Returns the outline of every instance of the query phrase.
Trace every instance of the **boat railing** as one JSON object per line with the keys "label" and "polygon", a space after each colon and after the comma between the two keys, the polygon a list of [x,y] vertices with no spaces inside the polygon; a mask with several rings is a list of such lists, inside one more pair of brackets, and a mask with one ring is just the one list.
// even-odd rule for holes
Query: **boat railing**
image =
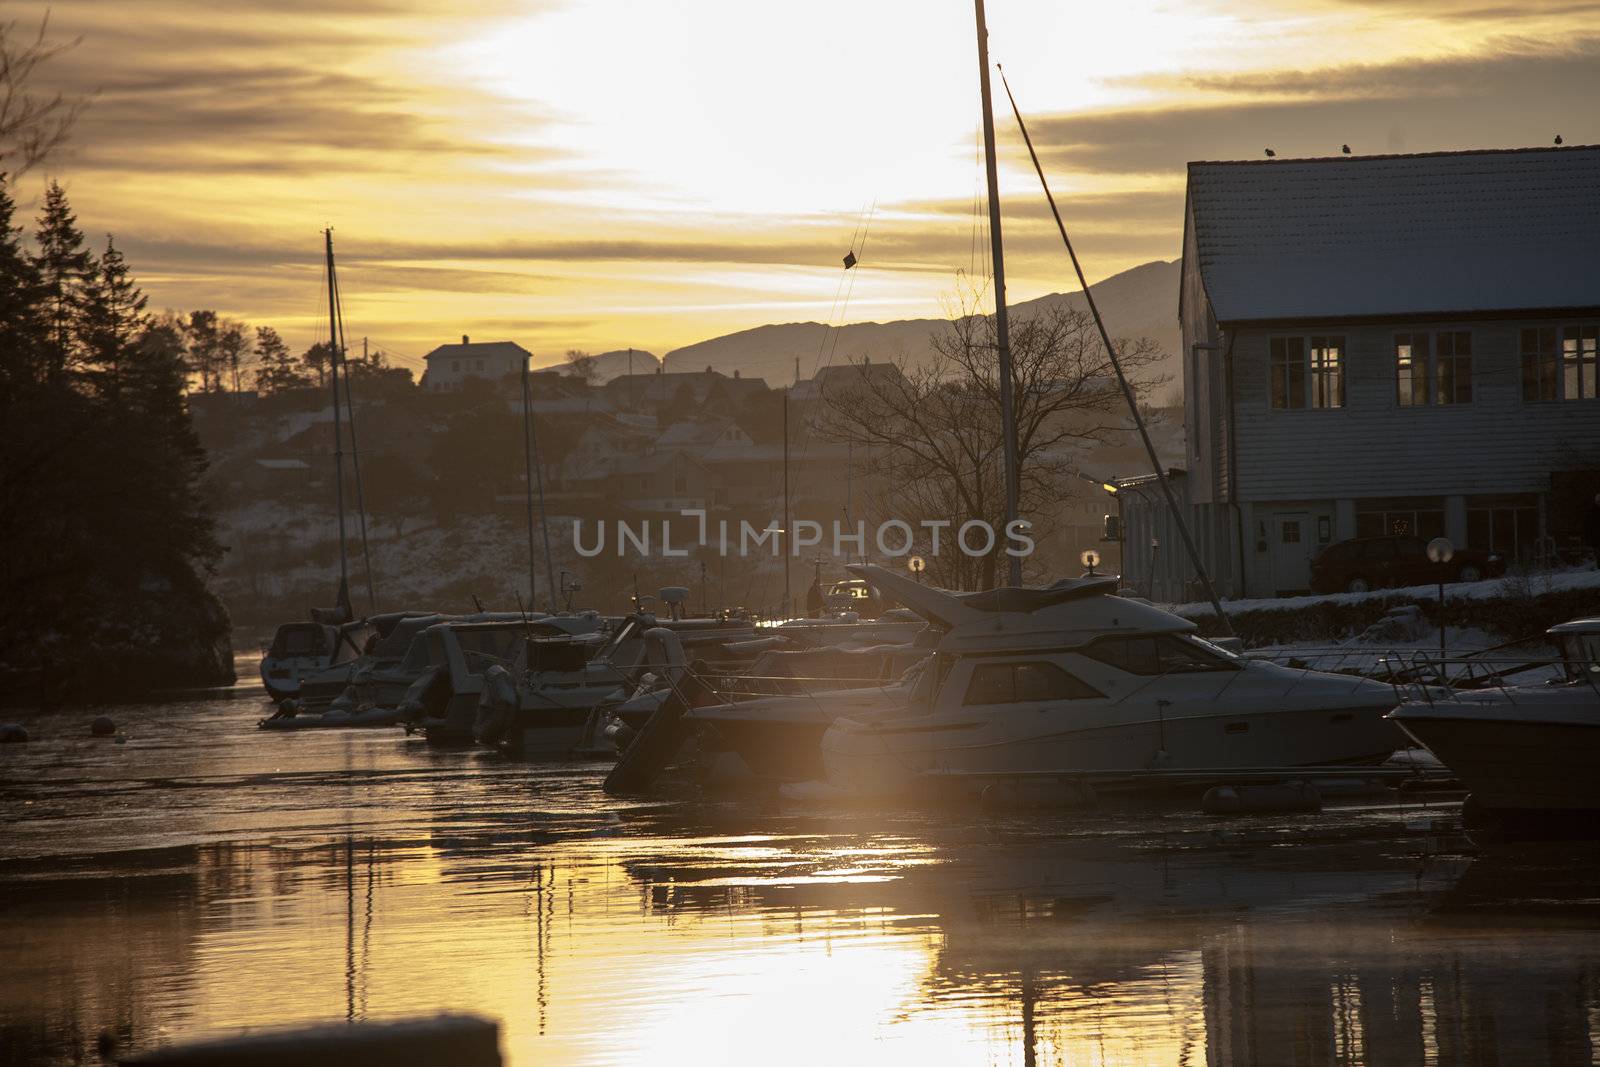
{"label": "boat railing", "polygon": [[1398,701],[1435,703],[1440,701],[1461,702],[1463,692],[1505,691],[1519,680],[1525,684],[1534,671],[1560,669],[1563,660],[1554,656],[1487,656],[1480,652],[1441,652],[1432,649],[1331,646],[1254,651],[1247,654],[1251,659],[1276,663],[1309,674],[1313,672],[1349,675],[1376,679],[1393,685]]}

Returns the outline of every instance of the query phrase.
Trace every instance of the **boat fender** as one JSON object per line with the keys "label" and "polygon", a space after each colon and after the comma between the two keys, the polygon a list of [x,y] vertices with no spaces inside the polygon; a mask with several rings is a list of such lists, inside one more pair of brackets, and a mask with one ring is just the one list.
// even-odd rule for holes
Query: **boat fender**
{"label": "boat fender", "polygon": [[98,737],[114,735],[116,731],[115,723],[109,716],[101,715],[93,720],[90,727],[91,734]]}
{"label": "boat fender", "polygon": [[13,722],[0,723],[0,743],[20,743],[29,741],[29,734],[21,724]]}
{"label": "boat fender", "polygon": [[1314,812],[1320,811],[1322,806],[1320,793],[1307,782],[1287,782],[1288,783],[1231,786],[1227,785],[1212,786],[1202,797],[1202,809],[1206,814],[1217,815]]}

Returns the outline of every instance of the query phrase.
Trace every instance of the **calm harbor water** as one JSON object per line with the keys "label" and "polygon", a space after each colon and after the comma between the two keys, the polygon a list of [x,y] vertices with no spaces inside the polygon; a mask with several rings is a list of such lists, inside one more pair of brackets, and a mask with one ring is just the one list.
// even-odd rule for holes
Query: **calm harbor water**
{"label": "calm harbor water", "polygon": [[97,1062],[102,1032],[129,1049],[297,1021],[382,1018],[455,1008],[497,1018],[510,1063],[1402,1064],[1596,1062],[1600,1030],[1600,854],[1592,845],[1476,846],[1460,833],[1454,805],[1367,805],[1306,816],[1217,821],[1196,814],[927,812],[851,806],[816,789],[752,798],[708,798],[689,791],[652,803],[620,803],[599,791],[605,765],[514,765],[487,751],[434,751],[393,731],[256,732],[264,700],[248,697],[110,708],[126,743],[88,736],[93,709],[24,716],[35,741],[0,748],[0,1064]]}

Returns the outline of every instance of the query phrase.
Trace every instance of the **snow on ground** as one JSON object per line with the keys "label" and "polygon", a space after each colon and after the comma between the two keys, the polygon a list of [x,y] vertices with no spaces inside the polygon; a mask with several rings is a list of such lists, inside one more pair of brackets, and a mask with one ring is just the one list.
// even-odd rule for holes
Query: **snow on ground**
{"label": "snow on ground", "polygon": [[[1469,583],[1464,582],[1446,583],[1445,601],[1486,600],[1511,595],[1538,595],[1584,589],[1600,590],[1600,569],[1590,566],[1531,575],[1513,575]],[[1290,597],[1223,600],[1224,609],[1229,615],[1251,611],[1296,611],[1322,604],[1348,605],[1404,599],[1436,601],[1439,595],[1436,582],[1424,585],[1374,590],[1366,593],[1346,593]],[[1203,601],[1184,604],[1160,605],[1165,609],[1187,618],[1214,613],[1210,603]]]}

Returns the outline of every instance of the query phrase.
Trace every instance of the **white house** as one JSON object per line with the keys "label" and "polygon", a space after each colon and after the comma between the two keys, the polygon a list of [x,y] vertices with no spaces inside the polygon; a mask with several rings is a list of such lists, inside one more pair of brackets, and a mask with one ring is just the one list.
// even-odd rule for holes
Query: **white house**
{"label": "white house", "polygon": [[422,388],[433,391],[458,390],[467,378],[480,378],[497,381],[511,374],[519,374],[532,354],[515,343],[508,341],[473,343],[467,335],[463,335],[460,343],[441,345],[425,355],[426,368],[420,384]]}
{"label": "white house", "polygon": [[1561,148],[1189,164],[1180,298],[1187,435],[1187,490],[1201,552],[1224,595],[1269,595],[1307,589],[1310,558],[1324,545],[1351,537],[1405,533],[1527,558],[1581,537],[1582,513],[1600,482],[1600,147]]}

